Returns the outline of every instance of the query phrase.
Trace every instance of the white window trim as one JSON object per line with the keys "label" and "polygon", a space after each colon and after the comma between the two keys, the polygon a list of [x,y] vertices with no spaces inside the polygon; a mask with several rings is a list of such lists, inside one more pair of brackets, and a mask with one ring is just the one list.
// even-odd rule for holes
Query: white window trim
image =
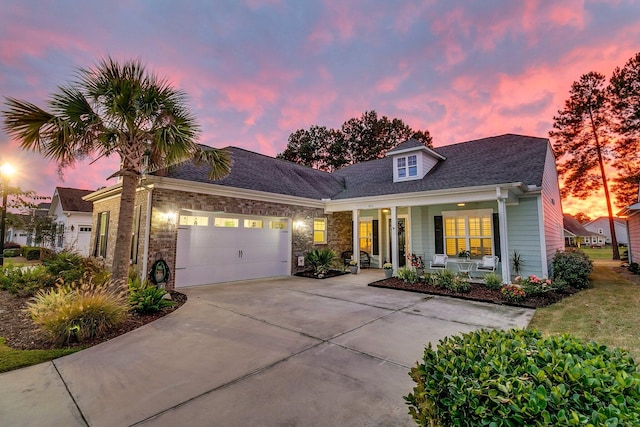
{"label": "white window trim", "polygon": [[[394,180],[395,182],[401,181],[416,180],[421,178],[421,174],[422,162],[421,164],[419,153],[407,153],[406,155],[398,156],[393,156]],[[409,175],[409,157],[415,157],[415,161],[416,175]],[[398,162],[400,159],[404,159],[404,166],[402,167],[398,166]],[[402,178],[400,175],[400,171],[401,169],[405,170],[406,174]]]}
{"label": "white window trim", "polygon": [[[453,218],[465,217],[465,233],[466,245],[467,251],[470,247],[470,238],[477,238],[477,236],[469,236],[469,217],[478,217],[487,216],[492,219],[494,213],[492,209],[476,209],[474,210],[446,211],[442,211],[441,213],[443,217],[443,226],[446,222],[446,218]],[[496,249],[494,245],[494,235],[493,224],[490,229],[491,233],[489,238],[491,243],[491,253],[494,255],[500,255],[495,253]],[[446,231],[446,227],[443,227],[444,241],[445,239],[445,253],[446,251],[446,241],[447,237],[453,237],[458,238],[455,236],[447,236]]]}
{"label": "white window trim", "polygon": [[[326,244],[327,242],[327,218],[314,218],[313,221],[313,244]],[[322,230],[316,230],[315,223],[316,225],[316,221],[323,221],[324,225],[324,229]],[[315,236],[317,231],[322,231],[323,233],[323,240],[321,241],[316,241]]]}

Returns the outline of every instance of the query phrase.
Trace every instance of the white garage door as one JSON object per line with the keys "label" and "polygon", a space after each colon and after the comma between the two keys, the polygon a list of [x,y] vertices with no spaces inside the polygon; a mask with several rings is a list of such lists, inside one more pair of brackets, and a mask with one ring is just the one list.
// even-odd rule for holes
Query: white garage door
{"label": "white garage door", "polygon": [[179,215],[175,279],[176,287],[288,275],[290,274],[290,222],[286,219],[267,217],[256,217],[200,212],[190,212]]}

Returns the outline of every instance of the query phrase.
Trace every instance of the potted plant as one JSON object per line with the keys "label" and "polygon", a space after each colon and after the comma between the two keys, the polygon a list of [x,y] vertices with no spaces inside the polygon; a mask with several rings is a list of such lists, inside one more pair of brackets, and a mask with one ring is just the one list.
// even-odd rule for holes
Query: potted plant
{"label": "potted plant", "polygon": [[459,251],[458,256],[460,258],[462,258],[468,261],[469,261],[471,255],[469,250],[464,249]]}
{"label": "potted plant", "polygon": [[391,263],[387,262],[383,264],[383,268],[385,275],[386,278],[391,278],[393,273],[393,266]]}
{"label": "potted plant", "polygon": [[357,274],[358,270],[358,265],[357,261],[352,259],[352,260],[349,261],[349,267],[351,274]]}
{"label": "potted plant", "polygon": [[520,276],[522,272],[524,264],[521,253],[517,250],[513,250],[511,257],[511,264],[514,272],[516,276]]}

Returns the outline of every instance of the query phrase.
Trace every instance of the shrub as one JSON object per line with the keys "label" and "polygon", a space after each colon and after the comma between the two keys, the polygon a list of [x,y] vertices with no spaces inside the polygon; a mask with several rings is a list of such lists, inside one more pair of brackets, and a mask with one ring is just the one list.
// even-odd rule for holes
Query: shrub
{"label": "shrub", "polygon": [[20,256],[21,252],[19,248],[8,248],[3,250],[3,256],[6,257],[16,257]]}
{"label": "shrub", "polygon": [[315,249],[305,254],[305,259],[312,268],[315,274],[323,274],[327,272],[330,268],[336,257],[336,255],[334,251],[330,249]]}
{"label": "shrub", "polygon": [[41,252],[41,248],[37,247],[23,247],[22,249],[21,247],[22,256],[26,258],[28,260],[39,260],[40,258]]}
{"label": "shrub", "polygon": [[460,275],[456,275],[453,279],[449,284],[447,288],[453,292],[461,293],[465,293],[470,291],[471,285],[468,280],[464,277]]}
{"label": "shrub", "polygon": [[505,300],[511,302],[519,302],[525,299],[527,295],[525,290],[521,286],[514,284],[506,284],[500,289],[501,297]]}
{"label": "shrub", "polygon": [[485,274],[483,278],[485,286],[489,289],[495,290],[499,290],[503,285],[501,277],[497,274],[493,272],[490,273],[486,274]]}
{"label": "shrub", "polygon": [[554,256],[552,263],[554,280],[562,280],[566,285],[581,289],[588,287],[589,282],[588,278],[593,268],[593,263],[585,253],[579,250],[574,250],[570,249],[563,252],[558,251]]}
{"label": "shrub", "polygon": [[637,262],[633,262],[629,264],[628,270],[631,272],[635,274],[640,274],[640,264],[636,263]]}
{"label": "shrub", "polygon": [[637,367],[625,351],[610,349],[593,342],[585,342],[568,335],[542,338],[540,333],[534,330],[487,331],[483,330],[442,339],[434,351],[430,343],[422,359],[409,373],[417,385],[405,398],[411,415],[419,426],[518,426],[585,425],[632,426],[640,425],[640,374]]}
{"label": "shrub", "polygon": [[28,303],[27,308],[33,320],[49,337],[56,344],[68,343],[74,341],[83,342],[102,335],[112,328],[120,324],[126,319],[128,307],[126,293],[118,291],[117,287],[106,284],[95,284],[90,280],[81,280],[76,284],[71,285],[59,284],[55,289],[42,290]]}
{"label": "shrub", "polygon": [[15,242],[5,242],[4,247],[4,249],[19,249],[21,248],[20,244],[19,244]]}
{"label": "shrub", "polygon": [[439,288],[445,288],[449,289],[452,285],[455,276],[452,271],[445,269],[437,270],[432,276],[432,284]]}
{"label": "shrub", "polygon": [[165,295],[169,295],[167,291],[154,285],[150,285],[145,281],[140,281],[138,277],[133,278],[129,277],[129,303],[134,310],[140,313],[151,313],[160,311],[164,308],[173,306],[175,303],[169,299],[165,299]]}
{"label": "shrub", "polygon": [[418,282],[419,280],[419,276],[417,272],[413,269],[407,267],[403,267],[398,269],[397,273],[397,277],[407,283],[414,284]]}
{"label": "shrub", "polygon": [[525,292],[527,296],[533,296],[542,294],[549,291],[554,290],[551,280],[547,279],[541,279],[534,275],[529,275],[531,276],[525,277],[519,276],[515,278],[515,284],[520,285]]}
{"label": "shrub", "polygon": [[50,275],[43,266],[20,267],[16,266],[7,266],[0,274],[0,288],[16,295],[24,297],[34,295],[37,291],[54,284],[55,278]]}
{"label": "shrub", "polygon": [[43,259],[43,264],[49,273],[55,276],[63,279],[65,283],[70,283],[79,280],[84,275],[83,262],[83,257],[76,253],[68,251],[62,251],[60,252],[49,255]]}

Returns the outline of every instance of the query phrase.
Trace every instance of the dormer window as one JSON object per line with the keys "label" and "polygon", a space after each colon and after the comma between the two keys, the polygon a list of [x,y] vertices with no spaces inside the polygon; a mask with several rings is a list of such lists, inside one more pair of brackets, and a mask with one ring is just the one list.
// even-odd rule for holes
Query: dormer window
{"label": "dormer window", "polygon": [[416,177],[418,174],[417,159],[417,155],[411,155],[404,157],[397,157],[397,168],[398,178]]}

